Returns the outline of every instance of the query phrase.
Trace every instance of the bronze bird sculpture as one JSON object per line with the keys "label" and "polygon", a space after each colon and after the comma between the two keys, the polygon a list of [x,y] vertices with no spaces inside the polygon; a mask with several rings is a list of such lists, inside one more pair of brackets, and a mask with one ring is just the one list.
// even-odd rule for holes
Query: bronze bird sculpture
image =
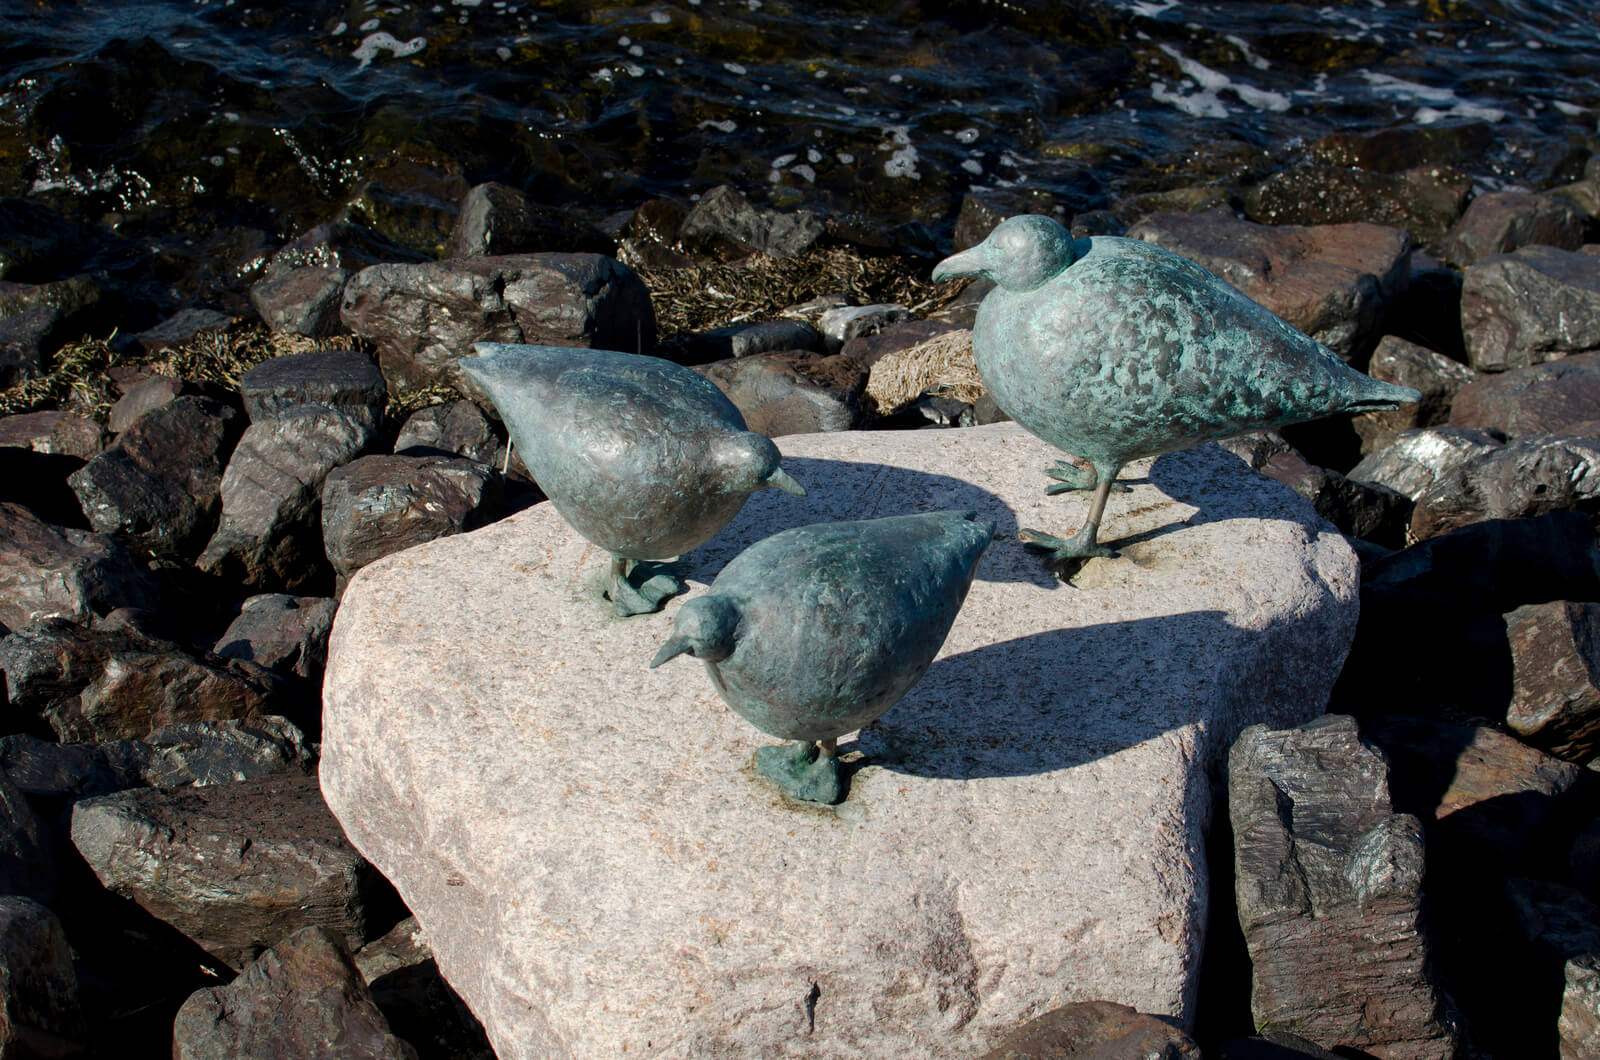
{"label": "bronze bird sculpture", "polygon": [[564,519],[586,539],[610,553],[612,561],[607,595],[621,617],[655,611],[684,585],[673,574],[651,571],[642,561],[672,560],[711,538],[736,515],[752,492],[771,486],[803,497],[806,491],[779,466],[780,453],[769,438],[746,429],[742,415],[714,384],[687,368],[659,358],[586,348],[478,343],[476,356],[461,360],[463,375],[481,387],[495,404],[530,474]]}
{"label": "bronze bird sculpture", "polygon": [[757,754],[757,770],[794,798],[825,803],[840,801],[841,780],[835,755],[838,737],[863,727],[889,709],[925,674],[955,621],[995,527],[969,510],[808,525],[778,533],[749,547],[725,566],[706,594],[687,600],[675,616],[672,635],[651,662],[653,668],[684,652],[702,660],[717,691],[734,710],[761,730],[799,744],[761,748]]}
{"label": "bronze bird sculpture", "polygon": [[1084,527],[1070,539],[1024,528],[1020,536],[1060,560],[1115,554],[1097,538],[1115,476],[1127,462],[1244,432],[1303,422],[1338,413],[1391,409],[1421,397],[1412,389],[1378,381],[1345,365],[1333,352],[1190,260],[1142,240],[1114,237],[1073,238],[1058,222],[1043,215],[1021,215],[1002,222],[981,244],[939,262],[932,278],[987,276],[996,285],[979,306],[972,339],[976,367],[999,407],[1031,433],[1090,464],[1088,470],[1061,461],[1045,472],[1057,481],[1046,492],[1094,488],[1090,512]]}

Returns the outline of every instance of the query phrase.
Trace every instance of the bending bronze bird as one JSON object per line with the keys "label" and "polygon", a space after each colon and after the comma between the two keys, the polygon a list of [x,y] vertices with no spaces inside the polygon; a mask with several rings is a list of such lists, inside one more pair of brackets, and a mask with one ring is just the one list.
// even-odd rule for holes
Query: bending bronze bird
{"label": "bending bronze bird", "polygon": [[1344,364],[1337,355],[1197,264],[1148,242],[1114,236],[1075,240],[1059,223],[1043,215],[1022,215],[1005,220],[981,244],[938,263],[934,280],[983,275],[997,284],[979,306],[972,340],[977,369],[1000,408],[1031,433],[1092,465],[1089,470],[1061,461],[1045,472],[1059,481],[1045,492],[1095,488],[1088,521],[1071,539],[1024,528],[1021,537],[1061,560],[1114,554],[1096,539],[1109,492],[1126,462],[1253,430],[1273,428],[1339,413],[1391,409],[1420,399],[1418,391],[1376,380]]}

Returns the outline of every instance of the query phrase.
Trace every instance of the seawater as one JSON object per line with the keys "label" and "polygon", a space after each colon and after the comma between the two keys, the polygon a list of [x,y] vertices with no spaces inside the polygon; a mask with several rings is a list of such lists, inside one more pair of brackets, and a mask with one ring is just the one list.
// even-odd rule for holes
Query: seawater
{"label": "seawater", "polygon": [[1075,211],[1103,207],[1119,194],[1228,176],[1227,169],[1291,159],[1311,140],[1331,132],[1474,121],[1492,125],[1497,146],[1465,163],[1482,189],[1546,182],[1565,153],[1595,136],[1600,107],[1600,9],[1590,0],[1367,0],[1321,3],[1010,0],[810,4],[777,0],[673,0],[644,4],[461,0],[433,2],[263,3],[246,0],[3,0],[0,4],[0,195],[40,197],[89,221],[159,214],[183,226],[252,223],[283,238],[328,214],[372,172],[400,157],[451,169],[468,183],[498,178],[597,217],[661,194],[691,198],[725,181],[776,205],[813,207],[882,225],[947,223],[963,194],[1047,194]]}

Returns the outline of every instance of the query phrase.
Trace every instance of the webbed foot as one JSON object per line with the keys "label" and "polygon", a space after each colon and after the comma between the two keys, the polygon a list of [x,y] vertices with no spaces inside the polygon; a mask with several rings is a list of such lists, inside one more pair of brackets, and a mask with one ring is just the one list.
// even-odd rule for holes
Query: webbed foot
{"label": "webbed foot", "polygon": [[1098,525],[1088,524],[1072,538],[1062,538],[1033,529],[1020,529],[1019,536],[1030,548],[1050,553],[1053,561],[1061,562],[1069,560],[1116,556],[1115,550],[1097,542]]}
{"label": "webbed foot", "polygon": [[[1045,487],[1046,495],[1056,495],[1060,493],[1093,489],[1098,483],[1098,475],[1093,467],[1083,467],[1064,461],[1058,461],[1044,471],[1048,477],[1058,480],[1056,484]],[[1115,482],[1111,488],[1113,492],[1129,492],[1132,488]]]}
{"label": "webbed foot", "polygon": [[843,797],[843,786],[833,740],[828,740],[821,746],[811,741],[759,748],[756,753],[756,771],[793,799],[830,805],[839,803]]}
{"label": "webbed foot", "polygon": [[610,580],[606,594],[618,616],[625,617],[659,611],[667,600],[685,590],[685,585],[681,579],[650,564],[623,560],[614,560]]}

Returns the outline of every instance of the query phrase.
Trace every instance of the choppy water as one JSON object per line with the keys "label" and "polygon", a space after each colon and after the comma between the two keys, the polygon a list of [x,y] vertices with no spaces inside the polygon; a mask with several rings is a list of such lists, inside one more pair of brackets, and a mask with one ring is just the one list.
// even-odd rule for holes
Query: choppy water
{"label": "choppy water", "polygon": [[1075,210],[1101,207],[1119,194],[1260,170],[1326,132],[1474,120],[1492,123],[1498,145],[1468,165],[1486,187],[1550,181],[1566,151],[1594,136],[1600,108],[1600,15],[1593,0],[1365,0],[1317,4],[1159,0],[895,0],[812,5],[784,0],[670,0],[638,5],[485,0],[327,4],[230,0],[0,0],[0,194],[29,196],[121,232],[199,235],[223,225],[251,225],[280,240],[329,215],[372,173],[403,157],[471,182],[498,178],[597,217],[663,193],[688,196],[725,181],[778,205],[806,205],[888,226],[910,221],[947,225],[964,192],[1051,192]]}

